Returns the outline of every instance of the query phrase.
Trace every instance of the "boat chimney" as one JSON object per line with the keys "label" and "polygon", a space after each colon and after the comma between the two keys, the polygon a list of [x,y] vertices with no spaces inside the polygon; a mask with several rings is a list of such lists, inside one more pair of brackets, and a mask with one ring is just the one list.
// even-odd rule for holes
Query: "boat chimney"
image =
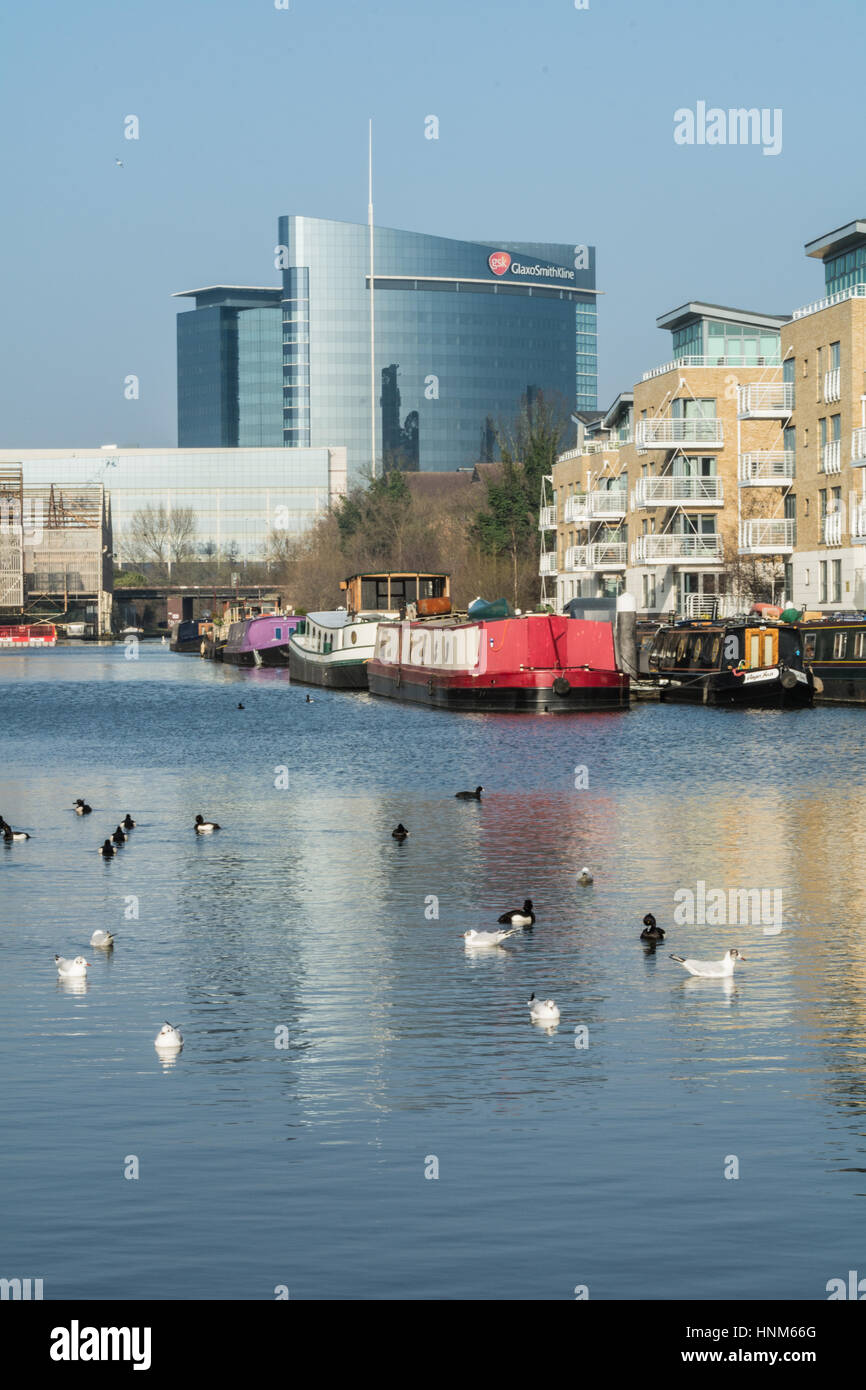
{"label": "boat chimney", "polygon": [[636,599],[631,593],[623,592],[617,598],[614,629],[615,651],[617,662],[621,669],[632,678],[638,678],[638,668],[636,626]]}

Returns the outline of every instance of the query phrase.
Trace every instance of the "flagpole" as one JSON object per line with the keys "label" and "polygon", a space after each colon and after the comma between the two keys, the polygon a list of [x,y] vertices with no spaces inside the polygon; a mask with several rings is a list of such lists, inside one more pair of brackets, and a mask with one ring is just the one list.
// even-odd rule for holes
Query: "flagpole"
{"label": "flagpole", "polygon": [[375,324],[374,301],[374,229],[372,163],[372,118],[370,118],[368,136],[368,216],[369,238],[370,334],[370,419],[371,443],[371,474],[375,479],[376,473],[376,393],[375,370]]}

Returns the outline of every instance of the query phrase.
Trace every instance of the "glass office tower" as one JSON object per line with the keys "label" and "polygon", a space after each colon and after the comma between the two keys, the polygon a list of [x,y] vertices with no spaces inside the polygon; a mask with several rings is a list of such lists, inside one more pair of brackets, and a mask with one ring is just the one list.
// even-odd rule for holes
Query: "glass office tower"
{"label": "glass office tower", "polygon": [[279,219],[278,254],[283,272],[283,441],[286,446],[346,445],[350,477],[369,469],[371,452],[371,399],[375,413],[376,467],[448,471],[491,457],[495,427],[513,422],[527,393],[540,391],[569,410],[596,408],[595,248],[562,244],[507,242],[476,243],[376,227],[374,247],[375,372],[371,382],[369,255],[367,226],[291,215]]}
{"label": "glass office tower", "polygon": [[283,442],[281,327],[280,288],[254,288],[231,286],[216,286],[181,293],[174,297],[195,298],[195,310],[177,316],[178,440],[180,447],[208,448],[281,446]]}

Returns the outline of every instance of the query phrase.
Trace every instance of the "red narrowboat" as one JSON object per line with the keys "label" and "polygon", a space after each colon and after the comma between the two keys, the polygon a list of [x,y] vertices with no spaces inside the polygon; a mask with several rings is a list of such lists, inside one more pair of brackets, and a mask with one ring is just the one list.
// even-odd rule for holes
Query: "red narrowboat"
{"label": "red narrowboat", "polygon": [[53,647],[56,643],[56,629],[52,623],[37,623],[33,624],[6,625],[0,626],[0,648],[30,648]]}

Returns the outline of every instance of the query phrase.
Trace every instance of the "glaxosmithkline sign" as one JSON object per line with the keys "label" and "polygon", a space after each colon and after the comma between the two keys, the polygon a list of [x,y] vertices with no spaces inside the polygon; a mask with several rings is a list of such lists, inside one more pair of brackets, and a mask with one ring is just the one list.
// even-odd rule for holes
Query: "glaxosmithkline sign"
{"label": "glaxosmithkline sign", "polygon": [[489,269],[498,277],[508,273],[514,276],[536,279],[563,280],[575,282],[575,270],[556,266],[539,264],[525,265],[517,261],[512,261],[511,255],[503,250],[491,254],[488,258]]}

